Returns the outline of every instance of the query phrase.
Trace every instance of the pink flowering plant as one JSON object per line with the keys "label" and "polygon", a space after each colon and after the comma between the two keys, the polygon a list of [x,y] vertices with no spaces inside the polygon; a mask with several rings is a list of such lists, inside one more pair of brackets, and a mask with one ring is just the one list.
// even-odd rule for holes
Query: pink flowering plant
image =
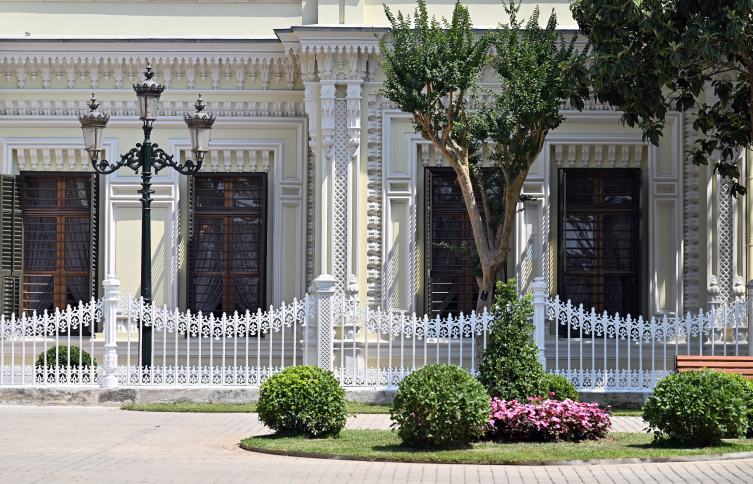
{"label": "pink flowering plant", "polygon": [[611,427],[610,418],[610,406],[605,410],[600,409],[597,403],[581,403],[566,399],[562,401],[553,399],[529,398],[527,403],[522,403],[517,400],[506,401],[494,398],[489,400],[492,408],[489,421],[488,435],[512,442],[529,441],[578,441],[604,438]]}

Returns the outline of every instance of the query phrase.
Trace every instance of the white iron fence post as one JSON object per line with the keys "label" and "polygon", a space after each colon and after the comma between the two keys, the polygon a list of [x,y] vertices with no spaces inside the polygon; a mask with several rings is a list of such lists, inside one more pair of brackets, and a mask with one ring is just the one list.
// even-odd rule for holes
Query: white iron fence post
{"label": "white iron fence post", "polygon": [[105,341],[104,350],[104,366],[106,374],[102,381],[102,388],[115,388],[119,385],[115,372],[118,362],[116,338],[116,317],[118,301],[120,281],[116,280],[114,275],[109,274],[103,282],[105,293],[103,303],[103,316]]}
{"label": "white iron fence post", "polygon": [[328,274],[322,274],[313,281],[314,285],[317,305],[317,325],[318,329],[317,348],[317,366],[327,371],[333,371],[334,359],[334,349],[333,345],[334,335],[334,317],[335,291],[336,279]]}
{"label": "white iron fence post", "polygon": [[534,331],[533,338],[538,347],[539,359],[545,370],[546,368],[545,345],[545,338],[546,310],[548,291],[548,285],[544,282],[542,277],[535,277],[534,282],[530,284],[534,308],[533,320],[534,326]]}

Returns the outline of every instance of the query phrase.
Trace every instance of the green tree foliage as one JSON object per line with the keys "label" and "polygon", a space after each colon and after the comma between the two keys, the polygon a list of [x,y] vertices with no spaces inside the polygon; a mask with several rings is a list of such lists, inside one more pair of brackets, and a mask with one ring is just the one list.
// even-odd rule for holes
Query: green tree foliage
{"label": "green tree foliage", "polygon": [[[523,183],[531,166],[540,152],[547,133],[563,121],[557,109],[562,101],[569,100],[575,106],[582,106],[588,91],[584,84],[586,72],[581,56],[575,55],[572,42],[567,46],[555,33],[556,19],[553,13],[544,29],[538,25],[538,8],[525,26],[517,19],[518,7],[514,2],[502,5],[510,17],[510,24],[483,34],[475,34],[469,11],[458,2],[449,21],[430,18],[424,0],[419,0],[414,19],[399,12],[396,17],[385,5],[385,12],[392,26],[390,47],[380,37],[381,62],[386,78],[381,93],[406,113],[412,113],[415,130],[441,151],[456,172],[473,230],[478,283],[481,291],[492,295],[497,281],[503,280],[514,219]],[[476,83],[479,75],[488,65],[497,73],[498,87],[488,92],[480,92]],[[485,155],[494,162],[494,169],[482,171],[479,166]],[[478,307],[490,306],[492,298],[479,300]],[[480,94],[486,94],[490,100],[482,102]],[[485,219],[480,216],[482,206]]]}
{"label": "green tree foliage", "polygon": [[[622,121],[631,127],[640,126],[646,139],[657,146],[665,125],[665,116],[669,110],[685,111],[697,107],[699,115],[693,126],[703,134],[692,154],[692,160],[696,165],[708,164],[708,157],[717,150],[722,156],[713,169],[733,181],[730,195],[745,194],[745,188],[739,184],[740,172],[734,160],[741,149],[752,147],[753,112],[751,108],[753,89],[750,79],[753,68],[753,18],[753,0],[576,0],[570,7],[581,30],[588,38],[592,52],[589,72],[596,98],[623,111]],[[713,102],[702,102],[704,90],[720,100]]]}

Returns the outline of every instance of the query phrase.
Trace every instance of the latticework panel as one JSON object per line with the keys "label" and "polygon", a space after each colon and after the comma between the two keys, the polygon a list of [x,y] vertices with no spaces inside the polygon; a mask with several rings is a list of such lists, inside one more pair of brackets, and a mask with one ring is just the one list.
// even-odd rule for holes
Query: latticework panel
{"label": "latticework panel", "polygon": [[718,268],[720,296],[723,301],[729,301],[732,293],[733,267],[733,217],[732,202],[729,193],[731,182],[730,178],[724,178],[719,185],[719,227],[718,234],[719,266]]}
{"label": "latticework panel", "polygon": [[343,292],[347,278],[347,262],[348,258],[347,235],[347,217],[348,169],[349,155],[347,143],[347,131],[346,120],[347,116],[345,100],[336,100],[335,105],[335,156],[334,160],[332,214],[333,226],[332,230],[333,256],[333,276],[337,281],[336,292]]}

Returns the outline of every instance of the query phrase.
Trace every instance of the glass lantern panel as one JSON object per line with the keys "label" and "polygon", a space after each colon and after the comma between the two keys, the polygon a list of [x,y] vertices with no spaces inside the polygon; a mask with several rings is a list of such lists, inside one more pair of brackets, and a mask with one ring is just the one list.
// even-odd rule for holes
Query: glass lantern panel
{"label": "glass lantern panel", "polygon": [[84,135],[85,149],[89,150],[92,149],[96,149],[96,133],[97,127],[82,127],[83,135]]}
{"label": "glass lantern panel", "polygon": [[146,96],[147,104],[147,112],[146,119],[155,119],[157,118],[159,103],[159,96]]}
{"label": "glass lantern panel", "polygon": [[211,128],[198,128],[198,139],[199,145],[198,149],[204,151],[208,149],[209,142],[210,140]]}

